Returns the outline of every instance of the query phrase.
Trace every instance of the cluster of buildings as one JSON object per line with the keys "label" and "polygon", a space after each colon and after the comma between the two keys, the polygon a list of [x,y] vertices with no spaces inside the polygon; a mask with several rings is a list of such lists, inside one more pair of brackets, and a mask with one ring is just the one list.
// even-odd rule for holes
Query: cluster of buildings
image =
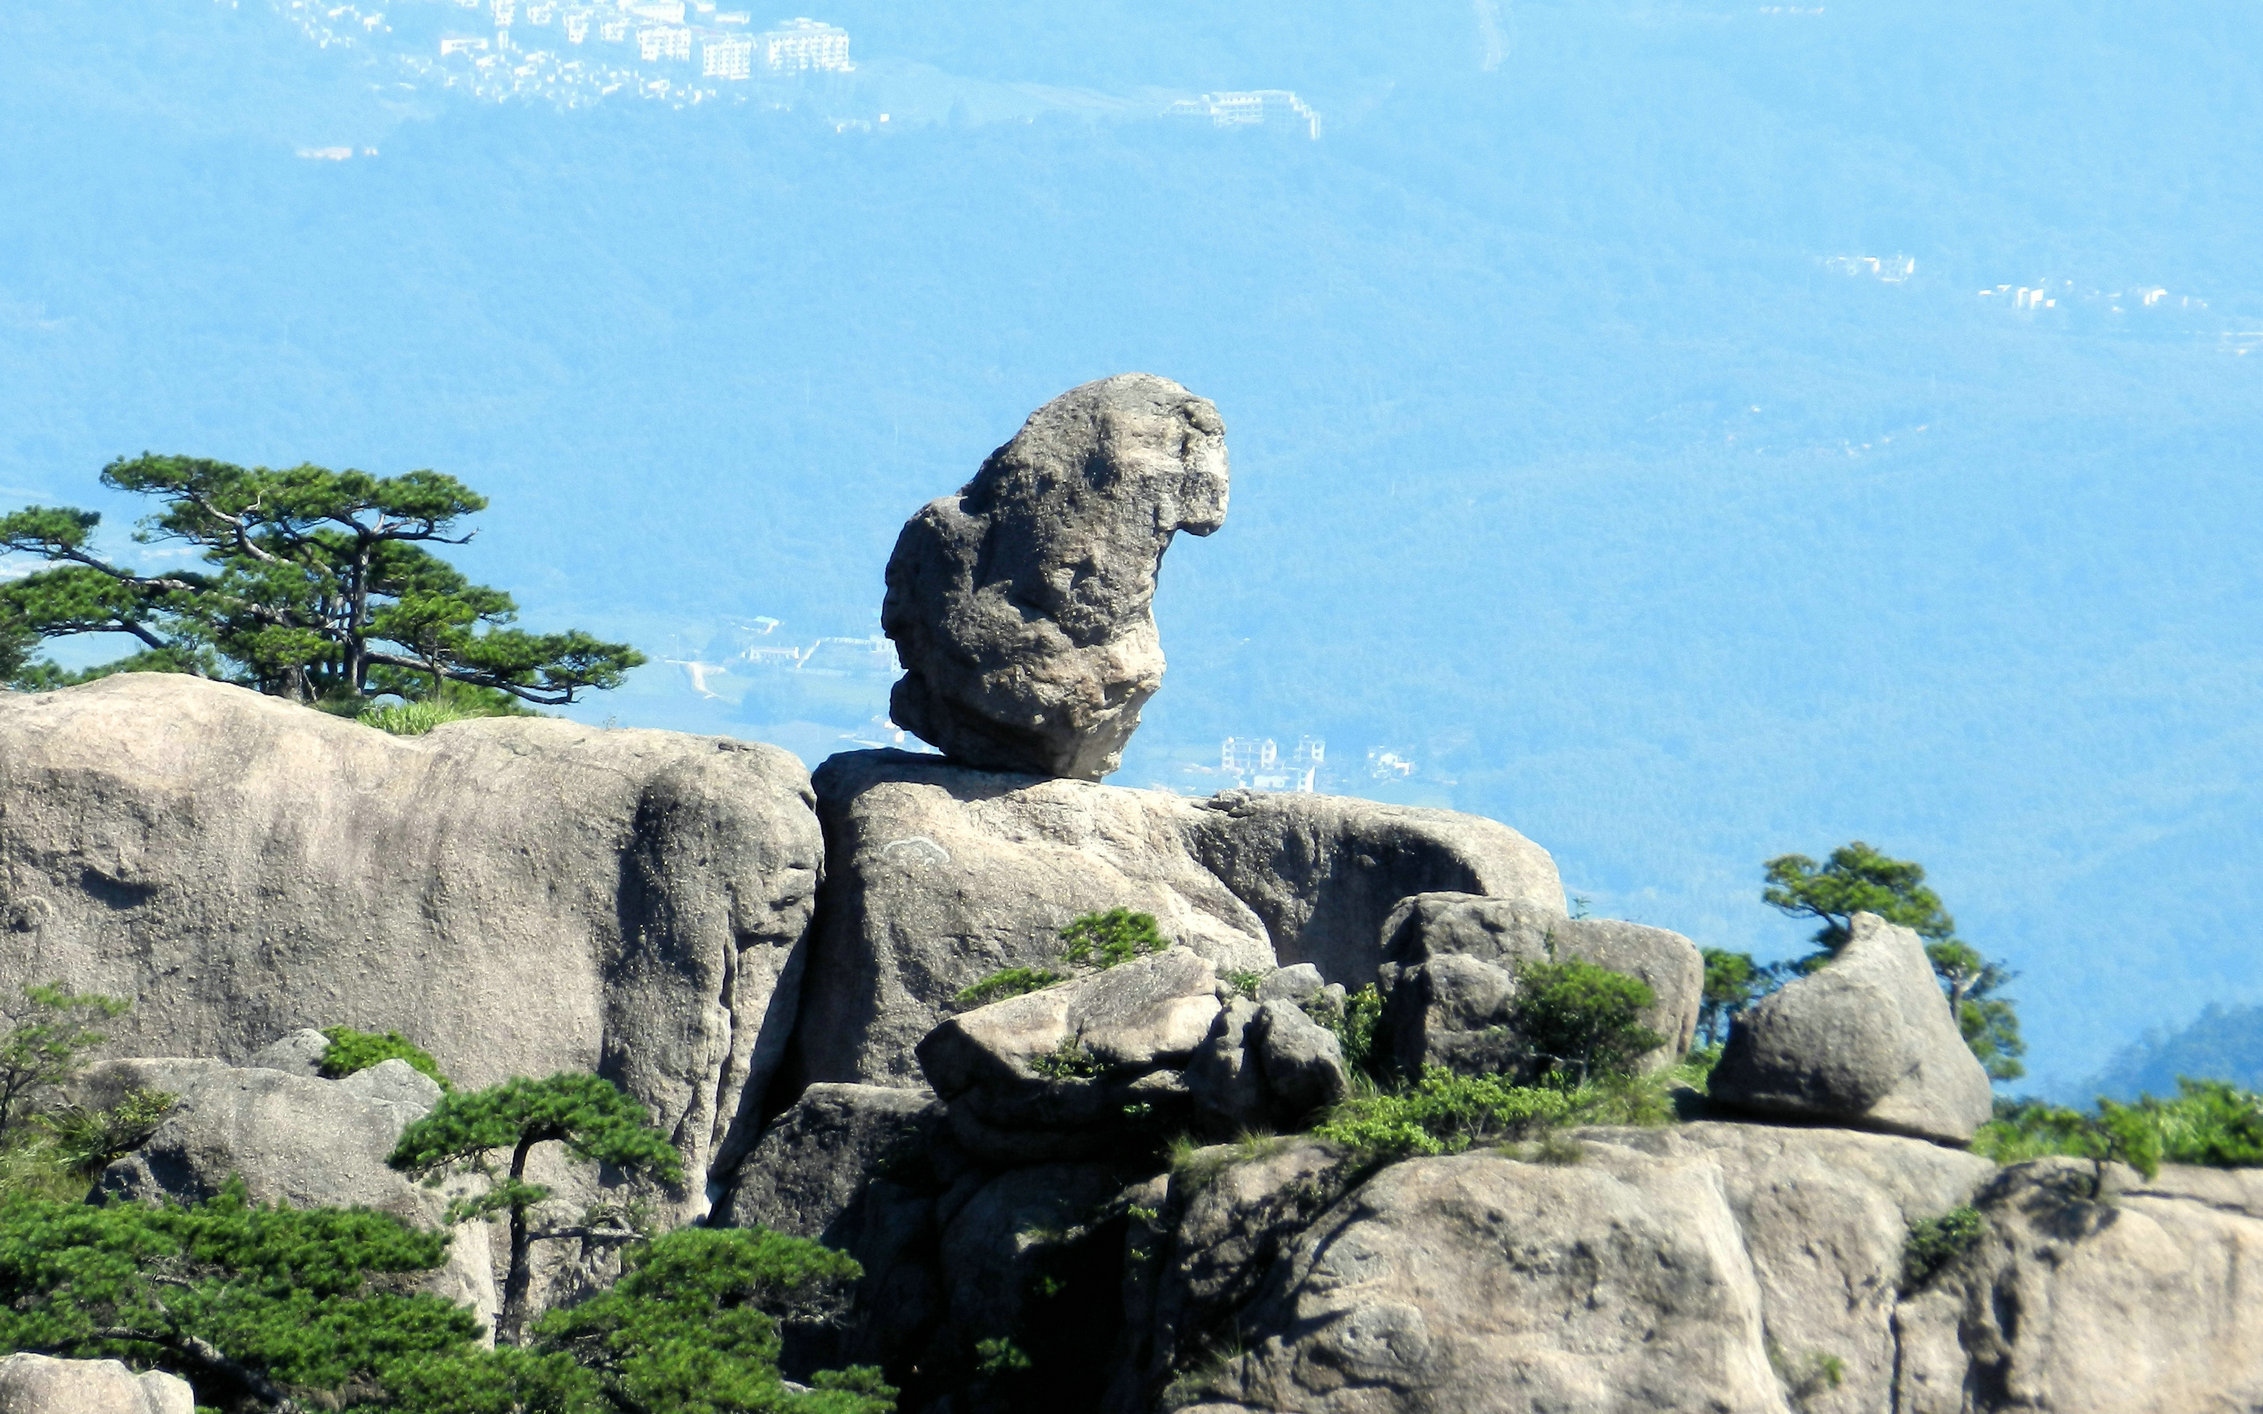
{"label": "cluster of buildings", "polygon": [[1915,274],[1916,263],[1914,258],[1903,254],[1887,257],[1863,256],[1839,256],[1826,259],[1825,266],[1835,272],[1849,276],[1873,278],[1884,283],[1895,284],[1906,282]]}
{"label": "cluster of buildings", "polygon": [[1286,89],[1212,93],[1174,103],[1166,112],[1173,117],[1204,119],[1217,127],[1282,126],[1302,129],[1312,141],[1321,136],[1321,116],[1293,92]]}
{"label": "cluster of buildings", "polygon": [[[849,36],[842,28],[804,17],[781,21],[766,31],[754,31],[751,12],[720,9],[715,0],[614,0],[605,4],[562,3],[558,0],[488,0],[494,27],[492,50],[499,55],[514,50],[513,32],[554,27],[569,47],[593,43],[635,47],[640,63],[697,63],[701,77],[743,82],[759,74],[782,75],[850,71]],[[482,35],[447,35],[438,42],[441,56],[488,52],[490,42]]]}
{"label": "cluster of buildings", "polygon": [[2139,285],[2119,291],[2078,290],[2073,280],[2051,281],[2043,278],[2031,285],[2003,283],[1977,291],[1980,299],[2005,304],[2017,312],[2032,312],[2069,306],[2102,306],[2108,314],[2123,315],[2135,310],[2206,312],[2208,300],[2187,295],[2174,295],[2164,287]]}
{"label": "cluster of buildings", "polygon": [[1231,788],[1273,792],[1314,793],[1325,757],[1325,741],[1319,737],[1301,736],[1285,754],[1273,737],[1229,736],[1223,740],[1218,771]]}

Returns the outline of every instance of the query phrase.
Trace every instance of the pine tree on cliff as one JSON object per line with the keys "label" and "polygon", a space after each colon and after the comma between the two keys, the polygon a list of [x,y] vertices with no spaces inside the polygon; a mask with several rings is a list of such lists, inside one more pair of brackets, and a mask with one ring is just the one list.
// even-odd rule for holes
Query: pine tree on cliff
{"label": "pine tree on cliff", "polygon": [[[579,631],[538,635],[513,627],[517,606],[504,592],[472,583],[426,546],[465,544],[473,534],[459,523],[488,504],[456,479],[424,469],[389,478],[304,465],[275,471],[189,457],[145,455],[113,462],[100,475],[105,486],[156,498],[162,505],[137,530],[138,541],[186,545],[201,566],[141,574],[94,551],[98,513],[36,506],[0,517],[0,551],[41,557],[52,566],[0,585],[0,681],[35,690],[120,671],[172,671],[215,677],[302,702],[351,702],[391,692],[413,700],[470,696],[494,707],[517,701],[563,706],[587,690],[615,687],[643,655]],[[125,658],[76,675],[31,657],[43,641],[82,634],[123,634],[142,645]]]}

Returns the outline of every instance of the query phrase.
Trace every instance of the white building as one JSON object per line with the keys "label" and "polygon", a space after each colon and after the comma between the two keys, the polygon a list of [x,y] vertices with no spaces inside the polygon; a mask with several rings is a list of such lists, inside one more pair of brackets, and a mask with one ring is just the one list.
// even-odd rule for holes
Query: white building
{"label": "white building", "polygon": [[1325,740],[1303,735],[1285,758],[1274,739],[1241,736],[1225,738],[1221,749],[1220,772],[1234,779],[1236,785],[1261,792],[1314,793],[1318,771],[1325,759]]}
{"label": "white building", "polygon": [[688,61],[691,57],[692,31],[678,24],[642,27],[637,33],[640,57],[647,62],[665,59]]}
{"label": "white building", "polygon": [[1172,105],[1168,112],[1173,116],[1206,118],[1218,127],[1256,126],[1265,125],[1303,127],[1310,139],[1317,140],[1322,132],[1320,116],[1293,92],[1281,90],[1259,90],[1205,94],[1199,100],[1183,100]]}
{"label": "white building", "polygon": [[702,36],[701,55],[703,77],[715,77],[733,80],[745,80],[751,77],[755,44],[750,35],[710,32]]}
{"label": "white building", "polygon": [[773,72],[846,71],[852,67],[849,61],[849,34],[841,28],[806,18],[796,18],[756,37],[757,52],[764,67]]}
{"label": "white building", "polygon": [[517,0],[492,0],[492,11],[494,22],[498,28],[507,27],[513,23]]}
{"label": "white building", "polygon": [[442,57],[460,53],[469,55],[486,52],[491,42],[486,37],[454,35],[442,37],[439,43],[439,52]]}

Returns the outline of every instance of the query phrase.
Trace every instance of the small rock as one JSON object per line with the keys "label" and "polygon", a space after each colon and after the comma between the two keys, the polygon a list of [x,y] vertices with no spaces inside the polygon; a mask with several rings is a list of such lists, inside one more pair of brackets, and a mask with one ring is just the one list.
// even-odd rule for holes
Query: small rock
{"label": "small rock", "polygon": [[17,1353],[0,1360],[0,1414],[194,1414],[195,1398],[189,1383],[174,1375],[156,1370],[137,1375],[120,1361],[62,1359],[34,1353]]}
{"label": "small rock", "polygon": [[1222,524],[1227,508],[1227,463],[1223,426],[1215,406],[1168,379],[1127,373],[1072,389],[1038,410],[958,494],[933,501],[905,525],[887,565],[882,624],[906,669],[890,696],[891,719],[956,760],[986,770],[1097,779],[1116,768],[1144,703],[1161,685],[1164,660],[1151,610],[1160,558],[1178,531],[1205,537]]}
{"label": "small rock", "polygon": [[1266,976],[1257,988],[1257,1001],[1282,1000],[1300,1002],[1322,990],[1326,983],[1319,969],[1311,963],[1297,963],[1277,970]]}
{"label": "small rock", "polygon": [[247,1065],[310,1077],[320,1078],[322,1059],[330,1044],[328,1039],[319,1029],[305,1028],[288,1034],[256,1052],[246,1061]]}
{"label": "small rock", "polygon": [[1265,1085],[1259,1063],[1248,1044],[1248,1032],[1258,1016],[1258,1004],[1236,996],[1224,1006],[1184,1073],[1204,1130],[1224,1137],[1268,1123]]}
{"label": "small rock", "polygon": [[1850,940],[1835,959],[1816,972],[1789,983],[1734,1021],[1724,1053],[1709,1082],[1711,1099],[1733,1108],[1833,1122],[1955,1144],[1968,1143],[1993,1110],[1990,1080],[1962,1037],[1916,933],[1863,912],[1853,916]]}
{"label": "small rock", "polygon": [[1311,1019],[1295,1002],[1275,998],[1261,1002],[1247,1035],[1257,1054],[1273,1126],[1282,1131],[1298,1129],[1322,1110],[1340,1101],[1349,1090],[1349,1078],[1337,1036]]}

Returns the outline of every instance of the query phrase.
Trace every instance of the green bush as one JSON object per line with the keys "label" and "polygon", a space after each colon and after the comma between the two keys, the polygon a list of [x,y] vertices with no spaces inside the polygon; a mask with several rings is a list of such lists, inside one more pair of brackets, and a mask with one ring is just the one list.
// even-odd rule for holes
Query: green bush
{"label": "green bush", "polygon": [[631,1251],[612,1290],[540,1320],[528,1347],[483,1349],[472,1312],[411,1288],[446,1257],[447,1238],[366,1210],[294,1209],[250,1204],[239,1180],[213,1199],[192,1206],[88,1205],[21,1197],[0,1203],[0,1339],[6,1349],[117,1359],[185,1374],[201,1406],[378,1406],[406,1414],[713,1414],[754,1409],[789,1414],[888,1414],[895,1393],[869,1368],[820,1373],[807,1394],[788,1390],[776,1370],[780,1322],[822,1319],[835,1312],[860,1271],[852,1259],[811,1242],[761,1230],[683,1229]]}
{"label": "green bush", "polygon": [[390,1059],[400,1059],[439,1084],[445,1092],[455,1088],[431,1055],[393,1030],[380,1035],[341,1026],[323,1028],[322,1033],[329,1042],[319,1061],[321,1073],[328,1078],[342,1078]]}
{"label": "green bush", "polygon": [[2263,1097],[2225,1082],[2179,1077],[2179,1096],[2166,1098],[2147,1095],[2128,1105],[2101,1098],[2094,1114],[2037,1101],[2000,1102],[1995,1119],[1981,1128],[1972,1146],[1978,1153],[2005,1164],[2048,1155],[2066,1155],[2098,1162],[2120,1161],[2151,1177],[2161,1161],[2219,1167],[2263,1166]]}
{"label": "green bush", "polygon": [[443,724],[488,715],[444,700],[422,700],[366,707],[355,718],[362,724],[396,736],[416,736],[426,734]]}
{"label": "green bush", "polygon": [[1963,1206],[1936,1217],[1920,1220],[1910,1225],[1904,1247],[1901,1275],[1901,1289],[1905,1295],[1919,1288],[1943,1267],[1975,1246],[1985,1232],[1985,1218],[1971,1206]]}
{"label": "green bush", "polygon": [[954,995],[953,1004],[956,1010],[968,1010],[1012,997],[1030,993],[1064,980],[1062,974],[1039,968],[1013,967],[996,972]]}
{"label": "green bush", "polygon": [[1441,1067],[1430,1067],[1416,1084],[1404,1090],[1348,1099],[1312,1132],[1319,1137],[1342,1146],[1361,1159],[1384,1161],[1461,1152],[1481,1142],[1519,1139],[1566,1120],[1578,1106],[1572,1092],[1552,1086],[1518,1086],[1499,1076],[1461,1076]]}
{"label": "green bush", "polygon": [[1664,1044],[1666,1039],[1641,1024],[1641,1014],[1656,1002],[1654,991],[1639,979],[1575,958],[1558,961],[1518,963],[1516,970],[1519,986],[1514,1006],[1514,1029],[1531,1051],[1535,1078],[1559,1077],[1579,1084],[1600,1076],[1628,1074],[1638,1058]]}
{"label": "green bush", "polygon": [[1164,952],[1171,944],[1161,936],[1156,919],[1149,914],[1118,908],[1101,913],[1081,915],[1059,931],[1067,961],[1102,971],[1144,954]]}
{"label": "green bush", "polygon": [[1383,1006],[1377,986],[1371,982],[1339,1003],[1327,992],[1316,993],[1299,1005],[1309,1017],[1335,1035],[1347,1069],[1355,1075],[1375,1076],[1378,1059],[1373,1045]]}

